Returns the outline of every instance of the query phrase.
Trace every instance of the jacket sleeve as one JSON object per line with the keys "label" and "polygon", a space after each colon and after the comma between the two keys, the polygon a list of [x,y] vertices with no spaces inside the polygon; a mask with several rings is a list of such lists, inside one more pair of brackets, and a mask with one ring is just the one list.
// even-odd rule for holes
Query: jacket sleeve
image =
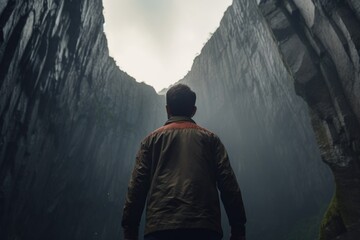
{"label": "jacket sleeve", "polygon": [[245,230],[246,216],[245,212],[241,193],[236,177],[230,164],[229,158],[226,149],[217,136],[215,139],[215,150],[217,173],[217,182],[218,188],[220,192],[220,196],[227,214],[233,237],[238,236],[245,236]]}
{"label": "jacket sleeve", "polygon": [[149,186],[150,180],[150,165],[149,152],[147,147],[142,141],[139,151],[137,152],[135,165],[132,173],[128,187],[128,190],[123,211],[122,224],[123,229],[124,233],[124,238],[133,240],[138,239],[138,233],[139,225],[144,207]]}

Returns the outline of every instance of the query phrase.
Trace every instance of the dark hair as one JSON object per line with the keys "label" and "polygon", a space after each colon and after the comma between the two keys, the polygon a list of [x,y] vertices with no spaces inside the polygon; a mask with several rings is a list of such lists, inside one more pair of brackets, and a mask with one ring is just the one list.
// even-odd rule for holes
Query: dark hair
{"label": "dark hair", "polygon": [[178,84],[174,86],[173,86],[167,91],[166,96],[166,100],[167,104],[170,109],[172,115],[177,116],[186,116],[191,117],[195,105],[196,99],[196,95],[187,85],[183,84]]}

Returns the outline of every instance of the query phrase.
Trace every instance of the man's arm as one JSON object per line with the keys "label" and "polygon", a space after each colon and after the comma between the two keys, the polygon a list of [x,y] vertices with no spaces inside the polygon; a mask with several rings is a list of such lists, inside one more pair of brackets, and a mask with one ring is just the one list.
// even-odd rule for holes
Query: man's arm
{"label": "man's arm", "polygon": [[148,150],[145,144],[142,142],[139,150],[136,157],[136,161],[129,184],[123,212],[122,224],[124,235],[125,240],[138,240],[138,230],[141,217],[143,211],[150,182],[150,163],[148,158],[149,154]]}
{"label": "man's arm", "polygon": [[243,203],[241,192],[235,175],[231,167],[228,155],[224,146],[217,136],[215,139],[215,145],[217,165],[217,182],[220,193],[221,198],[228,217],[231,228],[231,239],[236,240],[245,239],[245,230],[246,216]]}

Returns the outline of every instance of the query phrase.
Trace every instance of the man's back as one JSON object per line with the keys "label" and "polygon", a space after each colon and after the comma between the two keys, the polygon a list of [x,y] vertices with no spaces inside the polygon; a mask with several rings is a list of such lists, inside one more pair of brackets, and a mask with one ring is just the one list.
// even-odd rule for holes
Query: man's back
{"label": "man's back", "polygon": [[206,230],[221,239],[222,233],[220,207],[218,192],[218,188],[233,230],[233,235],[244,236],[245,232],[244,226],[246,219],[241,194],[234,174],[231,168],[227,153],[222,143],[216,135],[199,126],[189,116],[170,116],[165,125],[152,133],[142,141],[140,149],[137,154],[135,167],[129,184],[129,188],[124,209],[123,220],[124,233],[127,239],[136,239],[138,226],[145,203],[147,197],[145,235],[174,231],[178,235],[181,230],[187,231],[192,230]]}
{"label": "man's back", "polygon": [[152,186],[149,191],[147,206],[147,221],[145,234],[150,232],[167,229],[186,228],[208,228],[212,230],[216,230],[221,233],[219,200],[216,184],[216,163],[214,158],[215,136],[206,130],[199,127],[189,119],[181,117],[174,117],[168,121],[166,125],[153,133],[146,139],[146,143],[149,148],[149,160],[153,161],[151,169],[152,171]]}

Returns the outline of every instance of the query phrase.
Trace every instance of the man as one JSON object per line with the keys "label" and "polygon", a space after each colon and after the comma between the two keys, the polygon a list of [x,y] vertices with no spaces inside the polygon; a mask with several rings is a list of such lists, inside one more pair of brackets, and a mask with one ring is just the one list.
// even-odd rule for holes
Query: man
{"label": "man", "polygon": [[191,119],[197,110],[195,106],[196,94],[187,86],[183,84],[177,84],[169,89],[166,95],[168,120],[163,127],[156,130],[144,139],[137,154],[135,166],[130,181],[124,209],[122,223],[125,239],[133,240],[138,238],[138,230],[139,224],[146,200],[146,217],[145,240],[188,240],[192,239],[201,240],[217,240],[222,239],[220,208],[218,188],[231,226],[231,240],[245,240],[245,225],[246,220],[241,193],[237,181],[230,164],[226,150],[217,136],[209,131],[199,126]]}

